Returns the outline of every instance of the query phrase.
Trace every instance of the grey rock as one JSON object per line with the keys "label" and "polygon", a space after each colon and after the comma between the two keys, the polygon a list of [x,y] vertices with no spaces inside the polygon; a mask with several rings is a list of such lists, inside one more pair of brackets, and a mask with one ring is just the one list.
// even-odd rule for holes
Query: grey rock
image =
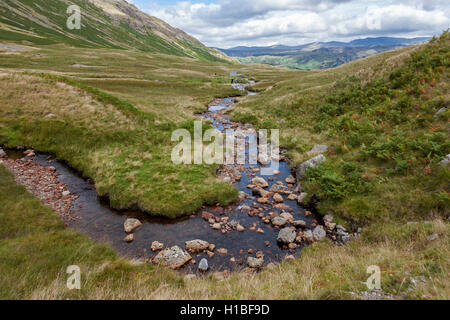
{"label": "grey rock", "polygon": [[326,232],[322,225],[320,225],[316,227],[315,228],[313,231],[313,237],[315,241],[319,241],[323,240],[326,236]]}
{"label": "grey rock", "polygon": [[233,219],[234,220],[229,221],[227,224],[228,226],[232,228],[236,228],[239,223],[239,222]]}
{"label": "grey rock", "polygon": [[427,240],[430,241],[434,241],[438,239],[439,237],[439,235],[435,233],[436,234],[433,234],[427,237]]}
{"label": "grey rock", "polygon": [[280,231],[277,238],[277,241],[282,243],[287,244],[294,242],[296,238],[296,231],[288,227],[281,229]]}
{"label": "grey rock", "polygon": [[315,145],[311,150],[307,152],[307,155],[312,156],[310,155],[318,154],[322,154],[328,151],[328,146],[326,145]]}
{"label": "grey rock", "polygon": [[124,226],[124,228],[125,232],[130,233],[131,233],[138,229],[143,224],[137,219],[133,218],[129,218],[125,221]]}
{"label": "grey rock", "polygon": [[278,216],[273,218],[272,217],[272,221],[271,219],[273,225],[276,226],[280,227],[284,226],[287,222],[286,219],[283,218]]}
{"label": "grey rock", "polygon": [[437,117],[441,114],[447,111],[447,108],[445,107],[443,107],[437,111],[434,116],[435,117]]}
{"label": "grey rock", "polygon": [[344,234],[346,235],[341,235],[338,237],[338,241],[343,244],[345,244],[351,240],[351,236],[348,234]]}
{"label": "grey rock", "polygon": [[327,230],[332,231],[335,229],[336,225],[336,223],[330,222],[326,220],[324,220],[324,224],[327,229]]}
{"label": "grey rock", "polygon": [[264,264],[264,260],[265,259],[261,258],[248,257],[247,260],[247,265],[251,268],[262,268]]}
{"label": "grey rock", "polygon": [[311,230],[308,230],[303,233],[303,238],[306,242],[311,243],[315,242],[314,241],[314,239],[313,234]]}
{"label": "grey rock", "polygon": [[298,180],[304,179],[303,178],[304,173],[309,169],[309,168],[314,167],[321,163],[326,161],[326,158],[321,154],[320,154],[298,165],[296,169],[296,175]]}
{"label": "grey rock", "polygon": [[180,268],[182,266],[192,259],[192,258],[188,253],[184,251],[178,246],[173,246],[173,247],[165,249],[161,251],[153,258],[153,262],[174,269]]}
{"label": "grey rock", "polygon": [[336,228],[336,234],[338,243],[345,244],[349,241],[350,241],[351,237],[350,235],[343,226],[339,225],[337,225]]}
{"label": "grey rock", "polygon": [[447,165],[450,163],[450,154],[447,154],[445,158],[441,161],[438,164],[442,166]]}
{"label": "grey rock", "polygon": [[70,192],[68,191],[64,191],[63,193],[62,191],[62,196],[66,196],[70,195]]}
{"label": "grey rock", "polygon": [[205,272],[209,269],[209,267],[207,259],[203,258],[200,262],[198,268],[200,271]]}
{"label": "grey rock", "polygon": [[324,216],[323,220],[328,222],[332,222],[334,218],[333,215],[329,214],[328,214]]}
{"label": "grey rock", "polygon": [[5,151],[1,148],[0,149],[0,159],[2,157],[6,157],[6,155]]}

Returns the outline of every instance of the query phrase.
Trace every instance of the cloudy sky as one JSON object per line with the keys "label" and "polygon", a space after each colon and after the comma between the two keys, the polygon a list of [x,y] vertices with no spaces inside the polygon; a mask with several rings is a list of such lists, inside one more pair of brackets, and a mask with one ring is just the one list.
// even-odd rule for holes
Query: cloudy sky
{"label": "cloudy sky", "polygon": [[402,1],[384,0],[379,1],[327,0],[192,0],[188,1],[166,0],[128,0],[147,13],[164,20],[173,26],[181,29],[194,36],[208,46],[227,48],[241,45],[250,46],[263,46],[279,44],[295,45],[318,41],[327,41],[336,40],[345,41],[363,37],[388,36],[410,37],[435,35],[450,27],[450,0],[406,0]]}

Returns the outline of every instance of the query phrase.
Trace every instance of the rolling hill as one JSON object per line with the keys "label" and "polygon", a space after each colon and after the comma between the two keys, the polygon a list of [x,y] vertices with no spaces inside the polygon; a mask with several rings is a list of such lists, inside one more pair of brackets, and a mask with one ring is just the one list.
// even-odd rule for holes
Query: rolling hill
{"label": "rolling hill", "polygon": [[[133,5],[123,0],[10,0],[0,1],[0,41],[11,41],[28,44],[45,45],[61,43],[78,47],[128,49],[190,57],[208,61],[224,60],[228,57],[214,49],[209,49],[196,39],[181,30],[172,27],[163,21],[142,12]],[[81,30],[69,30],[66,25],[68,17],[67,8],[74,4],[81,8]]]}

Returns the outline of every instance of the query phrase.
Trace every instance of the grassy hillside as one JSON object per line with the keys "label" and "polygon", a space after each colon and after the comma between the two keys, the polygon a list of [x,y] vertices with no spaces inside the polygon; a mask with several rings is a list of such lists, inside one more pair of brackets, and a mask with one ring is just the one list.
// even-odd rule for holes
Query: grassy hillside
{"label": "grassy hillside", "polygon": [[[219,61],[227,58],[226,56],[206,47],[194,38],[154,17],[149,16],[141,12],[135,7],[122,0],[117,1],[109,0],[97,0],[93,1],[81,0],[7,0],[0,2],[0,41],[12,41],[19,43],[39,45],[62,44],[77,47],[127,49],[138,50],[153,53],[160,53],[191,57],[207,61]],[[70,15],[66,13],[67,8],[73,4],[78,5],[81,10],[81,30],[69,30],[65,23]]]}
{"label": "grassy hillside", "polygon": [[306,151],[310,150],[314,143],[326,143],[330,148],[326,163],[309,172],[302,184],[306,191],[320,201],[319,208],[322,213],[334,213],[357,225],[380,220],[430,219],[437,216],[446,218],[449,213],[449,168],[437,165],[450,151],[448,111],[434,116],[439,109],[449,105],[449,94],[450,34],[446,32],[426,45],[383,54],[334,69],[303,74],[296,79],[278,83],[262,94],[238,105],[233,114],[235,120],[250,121],[261,127],[283,128],[283,141],[295,163],[307,160]]}
{"label": "grassy hillside", "polygon": [[[172,131],[179,128],[193,129],[194,113],[205,111],[208,103],[217,97],[238,95],[242,93],[232,89],[228,75],[235,67],[226,63],[209,63],[190,58],[140,52],[109,49],[80,49],[75,53],[63,45],[52,45],[13,53],[6,51],[0,52],[0,130],[0,144],[12,147],[25,146],[53,153],[95,181],[98,193],[109,197],[112,206],[116,208],[137,207],[152,214],[174,217],[195,211],[205,204],[226,204],[235,200],[238,192],[235,188],[216,179],[215,174],[217,166],[175,166],[171,160],[171,151],[175,143],[171,142]],[[267,67],[251,68],[239,66],[241,72],[250,76],[276,77],[276,70]]]}

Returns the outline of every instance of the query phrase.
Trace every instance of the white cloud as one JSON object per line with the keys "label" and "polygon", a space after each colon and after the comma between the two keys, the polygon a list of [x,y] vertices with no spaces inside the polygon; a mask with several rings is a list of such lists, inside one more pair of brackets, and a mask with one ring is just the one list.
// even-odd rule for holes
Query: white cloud
{"label": "white cloud", "polygon": [[377,1],[372,0],[363,2],[351,0],[218,0],[218,3],[193,3],[186,1],[164,6],[156,5],[141,6],[147,13],[156,16],[196,37],[206,45],[224,48],[240,45],[262,45],[283,44],[292,45],[315,41],[338,40],[347,40],[359,37],[379,35],[392,36],[417,36],[437,34],[450,27],[450,7],[447,0],[415,0],[395,1],[391,0]]}

